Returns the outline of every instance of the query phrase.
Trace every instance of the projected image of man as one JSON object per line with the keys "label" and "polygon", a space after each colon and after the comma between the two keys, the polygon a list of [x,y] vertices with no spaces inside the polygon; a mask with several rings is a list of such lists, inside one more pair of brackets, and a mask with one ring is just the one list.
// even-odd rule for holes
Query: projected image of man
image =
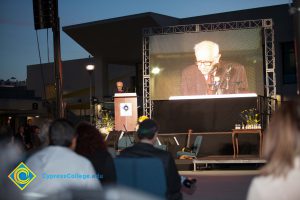
{"label": "projected image of man", "polygon": [[210,95],[242,93],[246,92],[248,89],[248,83],[246,73],[244,66],[238,63],[224,61],[220,61],[221,55],[219,52],[219,45],[211,41],[203,41],[196,44],[194,47],[196,59],[196,63],[185,68],[182,73],[181,86],[181,91],[182,95],[201,95],[210,94]]}

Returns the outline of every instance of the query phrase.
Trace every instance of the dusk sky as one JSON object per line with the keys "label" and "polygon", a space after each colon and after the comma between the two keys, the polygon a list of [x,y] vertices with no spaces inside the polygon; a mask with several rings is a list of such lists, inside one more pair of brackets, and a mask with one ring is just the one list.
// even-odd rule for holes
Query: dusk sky
{"label": "dusk sky", "polygon": [[[175,17],[181,18],[204,15],[223,12],[275,5],[290,3],[293,0],[198,0],[59,0],[59,14],[61,27],[88,22],[146,12],[154,12]],[[26,79],[26,71],[27,65],[38,64],[39,60],[38,49],[34,27],[32,0],[0,0],[0,79],[7,80],[14,76],[17,80],[21,81]],[[67,60],[83,58],[87,58],[89,54],[61,30],[61,51],[62,61]],[[38,30],[42,63],[48,63],[47,44],[47,29]],[[49,39],[49,48],[50,62],[53,62],[53,51],[52,30],[48,29]]]}

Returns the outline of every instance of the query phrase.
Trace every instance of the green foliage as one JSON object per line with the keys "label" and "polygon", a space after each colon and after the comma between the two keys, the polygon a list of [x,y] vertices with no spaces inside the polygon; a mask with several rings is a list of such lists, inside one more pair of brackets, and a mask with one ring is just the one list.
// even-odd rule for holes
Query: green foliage
{"label": "green foliage", "polygon": [[248,125],[254,125],[259,123],[260,121],[260,116],[256,109],[254,108],[250,108],[252,109],[247,109],[241,112],[240,116],[241,116],[244,122]]}
{"label": "green foliage", "polygon": [[112,116],[111,111],[104,109],[100,106],[100,108],[97,112],[95,116],[95,123],[96,127],[101,133],[106,134],[107,134],[114,129],[114,118]]}

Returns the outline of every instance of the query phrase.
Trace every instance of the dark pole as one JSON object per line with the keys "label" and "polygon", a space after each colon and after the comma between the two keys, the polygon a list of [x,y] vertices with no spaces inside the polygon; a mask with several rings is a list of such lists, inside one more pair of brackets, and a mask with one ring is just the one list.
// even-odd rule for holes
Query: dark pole
{"label": "dark pole", "polygon": [[61,57],[60,38],[60,24],[58,14],[58,0],[53,0],[54,6],[54,20],[52,28],[53,33],[54,51],[54,64],[55,74],[56,94],[56,118],[63,118],[64,116],[63,104],[62,93],[62,84],[63,86],[62,77],[62,68]]}
{"label": "dark pole", "polygon": [[295,56],[296,64],[297,82],[297,95],[300,95],[300,0],[294,0],[293,2],[293,6],[290,10],[290,12],[293,16],[294,26],[294,38]]}
{"label": "dark pole", "polygon": [[95,66],[90,64],[91,65],[87,65],[86,67],[86,71],[87,70],[89,74],[90,84],[89,88],[90,90],[89,105],[90,103],[90,123],[93,124],[94,111],[93,102],[93,72],[95,68]]}
{"label": "dark pole", "polygon": [[93,96],[92,98],[93,91],[91,90],[93,90],[92,86],[93,88],[92,82],[93,84],[92,79],[93,70],[88,71],[89,73],[90,83],[90,87],[89,85],[90,89],[90,97],[89,101],[90,105],[90,123],[93,124],[93,107],[92,100]]}

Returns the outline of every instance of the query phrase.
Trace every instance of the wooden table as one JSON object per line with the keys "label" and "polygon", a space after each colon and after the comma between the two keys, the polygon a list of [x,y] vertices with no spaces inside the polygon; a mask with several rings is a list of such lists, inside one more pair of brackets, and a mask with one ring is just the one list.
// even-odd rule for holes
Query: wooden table
{"label": "wooden table", "polygon": [[259,157],[262,157],[262,149],[263,137],[262,130],[260,129],[233,129],[232,132],[232,141],[234,153],[233,158],[234,156],[234,158],[238,156],[239,152],[238,138],[237,135],[240,134],[259,134]]}

